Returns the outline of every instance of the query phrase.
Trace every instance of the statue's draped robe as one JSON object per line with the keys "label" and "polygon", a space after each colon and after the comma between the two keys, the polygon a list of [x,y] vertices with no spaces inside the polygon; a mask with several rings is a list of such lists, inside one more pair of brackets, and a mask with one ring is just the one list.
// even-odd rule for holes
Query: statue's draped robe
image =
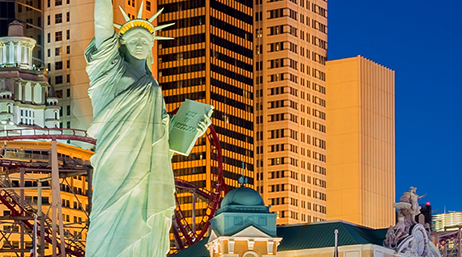
{"label": "statue's draped robe", "polygon": [[96,151],[90,160],[94,168],[93,183],[93,197],[89,231],[87,239],[86,257],[144,256],[165,256],[169,246],[169,229],[171,225],[171,219],[175,205],[174,196],[174,179],[169,155],[168,132],[169,117],[165,109],[165,104],[158,82],[148,73],[132,84],[120,86],[119,82],[125,72],[132,67],[120,57],[117,36],[107,39],[97,50],[94,39],[87,48],[85,54],[88,64],[87,69],[90,79],[89,95],[94,109],[94,120],[88,131],[90,135],[97,139]]}

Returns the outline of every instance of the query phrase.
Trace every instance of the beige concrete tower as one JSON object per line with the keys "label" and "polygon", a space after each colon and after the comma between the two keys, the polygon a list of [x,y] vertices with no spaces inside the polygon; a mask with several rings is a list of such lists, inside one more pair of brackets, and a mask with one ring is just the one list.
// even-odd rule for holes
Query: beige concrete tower
{"label": "beige concrete tower", "polygon": [[327,62],[327,103],[327,139],[328,143],[327,154],[327,218],[331,220],[339,219],[374,228],[380,228],[387,227],[395,223],[395,214],[392,205],[395,199],[395,112],[394,71],[360,56],[337,60]]}
{"label": "beige concrete tower", "polygon": [[94,1],[88,0],[70,1],[72,0],[49,0],[44,2],[44,43],[45,47],[44,52],[44,58],[45,64],[49,71],[49,81],[55,88],[58,99],[61,106],[61,121],[60,126],[66,128],[73,128],[86,129],[92,120],[92,112],[90,100],[87,95],[87,91],[89,84],[88,76],[85,71],[86,64],[83,53],[90,40],[94,37],[93,18],[93,9]]}
{"label": "beige concrete tower", "polygon": [[326,105],[325,92],[325,65],[327,50],[327,0],[296,0],[268,1],[256,0],[255,5],[254,25],[255,29],[254,40],[255,127],[255,153],[256,189],[263,197],[266,204],[272,205],[271,212],[278,214],[278,224],[289,224],[321,221],[325,219],[326,211],[326,188],[325,176],[326,172],[325,109]]}

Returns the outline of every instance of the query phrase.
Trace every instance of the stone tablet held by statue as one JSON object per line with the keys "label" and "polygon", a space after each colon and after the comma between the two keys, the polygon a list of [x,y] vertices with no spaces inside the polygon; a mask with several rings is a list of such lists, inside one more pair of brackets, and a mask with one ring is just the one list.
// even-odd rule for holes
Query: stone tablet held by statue
{"label": "stone tablet held by statue", "polygon": [[213,112],[213,106],[188,99],[186,99],[184,103],[183,102],[178,111],[174,117],[171,121],[170,130],[170,139],[170,150],[174,152],[185,156],[189,155],[196,141],[199,137],[201,135],[201,131],[198,130],[197,125],[200,121],[205,116],[210,118]]}

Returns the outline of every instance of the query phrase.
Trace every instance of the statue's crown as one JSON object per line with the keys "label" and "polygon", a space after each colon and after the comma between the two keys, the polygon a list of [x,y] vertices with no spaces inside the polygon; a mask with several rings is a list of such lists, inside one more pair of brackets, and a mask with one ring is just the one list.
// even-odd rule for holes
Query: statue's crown
{"label": "statue's crown", "polygon": [[155,34],[156,31],[174,25],[174,23],[165,24],[157,26],[153,26],[152,23],[161,13],[163,10],[163,8],[156,13],[150,18],[146,20],[142,19],[143,7],[143,2],[141,2],[141,5],[137,15],[136,19],[131,19],[119,5],[122,14],[126,21],[127,22],[121,25],[114,23],[115,28],[119,29],[119,37],[123,36],[125,33],[131,29],[138,28],[143,28],[149,31],[153,36],[154,40],[159,40],[174,39],[169,37],[157,36]]}

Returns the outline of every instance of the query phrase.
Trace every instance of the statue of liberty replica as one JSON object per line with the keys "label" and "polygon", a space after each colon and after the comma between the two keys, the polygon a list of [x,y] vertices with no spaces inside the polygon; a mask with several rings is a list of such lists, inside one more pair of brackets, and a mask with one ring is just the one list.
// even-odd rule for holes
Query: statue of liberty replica
{"label": "statue of liberty replica", "polygon": [[[147,20],[142,19],[142,4],[136,19],[131,20],[121,8],[126,23],[122,25],[113,24],[112,0],[95,0],[95,37],[86,49],[87,71],[91,80],[88,92],[92,102],[94,119],[88,131],[97,141],[95,152],[91,159],[94,168],[93,183],[93,197],[86,251],[86,257],[108,257],[125,256],[156,257],[165,256],[169,249],[169,232],[175,205],[174,193],[175,187],[171,161],[172,154],[169,150],[169,129],[170,117],[166,110],[161,89],[151,73],[153,42],[157,39],[171,39],[154,35],[156,31],[174,24],[163,25],[155,27],[151,23],[160,13],[160,11]],[[197,125],[198,132],[202,135],[210,123],[210,119],[204,118]],[[115,33],[113,25],[119,30]]]}

